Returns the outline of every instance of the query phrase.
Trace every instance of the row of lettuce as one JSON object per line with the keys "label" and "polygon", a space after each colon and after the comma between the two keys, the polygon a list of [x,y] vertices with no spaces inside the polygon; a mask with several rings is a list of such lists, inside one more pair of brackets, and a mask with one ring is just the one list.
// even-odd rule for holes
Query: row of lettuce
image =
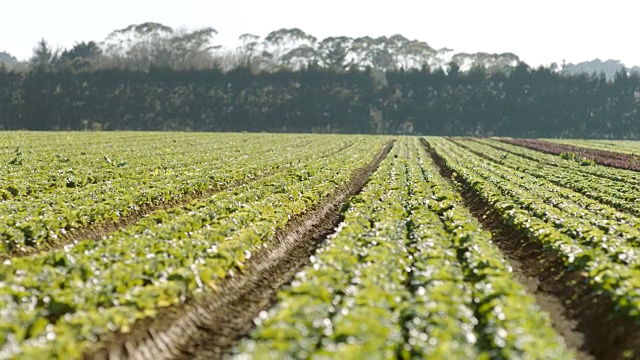
{"label": "row of lettuce", "polygon": [[[209,193],[249,182],[278,171],[294,168],[301,162],[332,154],[363,139],[335,136],[251,134],[124,133],[87,134],[71,133],[7,133],[0,140],[0,193],[0,219],[0,259],[14,253],[31,253],[46,243],[55,242],[77,229],[107,221],[117,221],[131,212],[137,212],[145,207],[185,201],[196,194]],[[9,159],[16,156],[22,160],[16,162]],[[16,148],[19,155],[12,154]]]}
{"label": "row of lettuce", "polygon": [[[259,136],[263,149],[248,141],[246,149],[228,165],[207,171],[217,173],[227,171],[230,178],[255,177],[252,181],[173,208],[156,211],[100,240],[83,240],[59,250],[27,257],[6,259],[0,266],[0,358],[76,358],[100,336],[110,331],[128,332],[136,321],[156,315],[163,308],[180,303],[216,288],[220,281],[231,274],[242,271],[247,259],[271,240],[276,230],[283,227],[289,219],[312,208],[329,194],[344,186],[355,170],[369,163],[388,139],[377,137],[351,137],[352,146],[345,146],[342,136],[317,139],[296,151],[284,150],[298,142],[291,137],[273,138]],[[276,170],[262,177],[256,177],[254,171],[266,172],[271,168]]]}
{"label": "row of lettuce", "polygon": [[558,358],[574,357],[550,326],[547,316],[537,308],[534,300],[514,279],[510,268],[490,238],[460,201],[453,188],[440,177],[417,138],[400,140],[360,194],[351,199],[342,224],[333,236],[327,239],[312,258],[310,266],[297,274],[291,285],[280,291],[277,306],[259,316],[257,329],[235,350],[235,358]]}
{"label": "row of lettuce", "polygon": [[536,178],[543,182],[550,182],[558,188],[567,188],[573,194],[577,193],[620,211],[635,215],[640,215],[640,207],[637,202],[640,192],[640,172],[618,169],[605,166],[583,166],[578,162],[512,145],[490,140],[476,141],[463,141],[457,140],[455,143],[484,158],[519,172],[526,173],[529,179]]}
{"label": "row of lettuce", "polygon": [[[487,146],[483,143],[475,141],[458,142],[457,145],[476,154],[482,154],[483,159],[491,161],[482,163],[488,171],[511,183],[515,192],[515,184],[531,196],[536,197],[545,203],[544,211],[561,216],[573,218],[571,227],[566,221],[553,225],[571,237],[582,239],[585,244],[599,244],[605,250],[611,253],[612,260],[621,261],[626,265],[634,266],[638,264],[640,251],[637,247],[640,242],[640,222],[634,214],[635,203],[630,200],[639,198],[640,189],[635,183],[634,176],[638,176],[636,172],[615,169],[599,166],[583,170],[581,166],[561,159],[550,159],[545,155],[505,144],[501,147]],[[556,166],[550,166],[551,160],[555,160]],[[505,154],[502,149],[513,152]],[[562,166],[562,171],[557,171],[558,166]]]}
{"label": "row of lettuce", "polygon": [[[380,137],[241,134],[114,133],[97,135],[21,133],[0,140],[0,189],[5,189],[1,203],[0,288],[0,358],[75,358],[107,331],[129,332],[136,321],[158,315],[162,309],[215,289],[222,279],[243,269],[247,259],[266,244],[290,218],[315,206],[328,194],[342,187],[356,170],[369,162],[388,139]],[[306,269],[279,293],[276,307],[258,317],[256,330],[235,351],[235,357],[299,358],[304,357],[389,358],[570,358],[574,356],[550,326],[550,321],[513,277],[509,265],[460,200],[454,189],[439,175],[429,155],[417,137],[400,139],[360,194],[351,199],[339,230],[322,244]],[[601,166],[582,166],[574,161],[493,140],[427,138],[431,147],[454,174],[454,182],[473,189],[516,229],[560,256],[570,271],[579,270],[593,289],[612,298],[617,315],[640,319],[640,225],[636,219],[640,174]],[[144,206],[175,202],[185,203],[155,211],[100,240],[83,240],[56,251],[20,258],[9,257],[17,248],[34,247],[88,224],[117,219]],[[192,194],[209,194],[186,201]]]}
{"label": "row of lettuce", "polygon": [[[525,234],[532,241],[542,243],[545,249],[556,254],[564,261],[567,271],[576,271],[584,275],[584,280],[595,292],[609,297],[614,303],[614,316],[628,317],[640,323],[640,225],[634,214],[635,204],[627,198],[635,193],[638,199],[637,183],[638,173],[604,167],[582,167],[574,162],[489,140],[464,140],[450,141],[439,138],[429,138],[429,142],[437,154],[455,174],[456,181],[472,189],[487,202],[502,216],[504,221]],[[589,188],[581,188],[583,183],[591,184]]]}

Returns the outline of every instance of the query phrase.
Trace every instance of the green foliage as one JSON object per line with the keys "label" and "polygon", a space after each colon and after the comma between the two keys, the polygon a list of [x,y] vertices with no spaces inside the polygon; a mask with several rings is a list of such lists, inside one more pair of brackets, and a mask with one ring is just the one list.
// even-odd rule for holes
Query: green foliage
{"label": "green foliage", "polygon": [[290,167],[292,160],[313,156],[315,147],[322,147],[332,143],[331,138],[312,138],[308,136],[278,136],[279,147],[273,148],[274,135],[208,134],[182,134],[122,133],[114,134],[66,133],[36,134],[20,133],[7,138],[14,151],[4,154],[0,161],[6,164],[6,171],[0,181],[0,198],[6,200],[0,204],[0,215],[11,230],[0,232],[0,240],[11,246],[11,250],[0,248],[0,254],[26,246],[37,247],[46,242],[56,241],[75,229],[110,221],[117,221],[131,212],[205,192],[210,192],[239,185],[265,174]]}
{"label": "green foliage", "polygon": [[[505,222],[562,258],[567,271],[581,271],[590,286],[609,297],[617,310],[612,315],[640,319],[640,209],[637,205],[640,173],[583,164],[492,140],[469,141],[429,138],[430,146],[454,173],[452,185],[441,177],[418,138],[400,138],[361,192],[339,210],[345,219],[334,235],[325,241],[290,285],[279,292],[277,305],[257,319],[258,326],[237,352],[280,358],[569,358],[573,356],[551,327],[548,317],[513,277],[509,264],[461,200],[456,190],[473,189],[499,213]],[[0,300],[0,358],[78,358],[96,339],[110,331],[129,332],[139,320],[160,315],[164,308],[184,303],[216,288],[229,274],[243,272],[251,256],[265,246],[290,219],[309,210],[349,181],[354,171],[368,163],[387,139],[383,137],[244,134],[153,133],[8,133],[0,142],[0,167],[3,171],[0,180],[0,250],[5,256],[53,241],[93,223],[115,221],[145,207],[163,206],[100,239],[83,239],[58,250],[21,258],[8,258],[0,266]],[[25,160],[21,165],[9,164],[17,156]]]}
{"label": "green foliage", "polygon": [[239,350],[250,355],[274,358],[499,358],[571,358],[572,354],[568,352],[534,302],[515,281],[499,251],[491,244],[488,233],[480,229],[469,212],[459,205],[459,197],[437,173],[417,139],[401,139],[361,193],[351,200],[343,223],[336,234],[312,257],[310,267],[297,275],[291,286],[279,292],[279,304],[261,319],[250,340],[244,340]]}
{"label": "green foliage", "polygon": [[573,152],[564,152],[559,154],[559,157],[565,160],[574,161],[578,163],[582,166],[595,166],[596,164],[594,160],[583,157],[578,156]]}
{"label": "green foliage", "polygon": [[[640,210],[637,206],[637,193],[640,177],[637,172],[601,167],[585,167],[579,162],[558,162],[557,157],[494,141],[472,142],[460,141],[455,144],[438,138],[428,139],[450,169],[460,174],[458,181],[478,192],[503,217],[504,221],[523,233],[533,241],[537,241],[564,260],[567,271],[580,271],[587,275],[585,280],[590,286],[608,296],[615,304],[616,313],[611,315],[640,319],[640,283],[633,279],[640,279],[640,223],[636,217],[627,213],[640,214]],[[505,151],[515,154],[510,160],[501,159],[500,154]]]}
{"label": "green foliage", "polygon": [[[335,38],[318,45],[321,49],[316,53],[308,46],[292,49],[284,57],[297,64],[317,62],[322,68],[312,64],[300,70],[262,73],[257,70],[283,68],[260,55],[265,54],[253,40],[243,56],[245,66],[228,71],[217,67],[195,70],[210,55],[208,41],[211,30],[205,29],[169,39],[152,35],[137,46],[125,40],[124,53],[131,51],[128,58],[100,57],[94,44],[79,44],[56,59],[46,44],[33,59],[33,67],[46,70],[20,73],[0,73],[0,129],[58,130],[145,130],[315,132],[412,134],[535,137],[639,138],[640,134],[640,115],[635,94],[640,86],[640,77],[620,78],[611,83],[592,77],[581,77],[579,81],[543,68],[535,69],[519,66],[510,73],[473,71],[466,74],[455,70],[455,66],[447,73],[441,69],[403,70],[390,64],[395,59],[368,40],[364,41],[360,59],[380,63],[377,70],[362,70],[368,65],[345,62],[354,58],[348,48],[354,44],[348,39]],[[409,53],[399,54],[411,58],[429,53],[426,45],[408,41]]]}
{"label": "green foliage", "polygon": [[[317,205],[327,194],[338,190],[356,169],[365,165],[381,147],[386,139],[365,137],[208,134],[143,134],[152,138],[147,146],[138,133],[133,138],[122,134],[101,134],[103,143],[87,143],[68,149],[70,154],[87,153],[85,160],[92,172],[109,174],[100,181],[111,201],[101,204],[102,215],[117,221],[121,204],[135,204],[136,199],[161,204],[204,189],[223,190],[165,210],[158,210],[101,239],[82,240],[59,250],[23,258],[13,258],[0,265],[0,281],[12,285],[0,288],[0,350],[0,357],[46,358],[76,358],[98,336],[112,330],[128,332],[136,321],[156,315],[163,308],[184,302],[212,289],[231,272],[242,272],[250,255],[264,246],[291,218]],[[84,193],[86,186],[49,188],[49,178],[59,165],[65,169],[70,164],[47,161],[49,171],[32,184],[36,191],[30,195],[9,200],[14,208],[24,202],[25,209],[3,224],[4,252],[19,247],[35,246],[52,233],[63,233],[68,226],[81,226],[78,222],[95,214],[90,194],[101,186]],[[141,159],[132,155],[130,165],[122,168],[113,165],[121,155],[150,150],[145,146],[158,147],[158,152]],[[50,202],[54,207],[73,202],[75,207],[65,207],[65,216],[47,217]],[[153,186],[171,191],[161,199],[140,195]],[[141,175],[140,180],[118,182],[118,171],[131,171],[127,176]],[[33,152],[35,158],[51,159],[50,154],[42,149]],[[105,146],[112,149],[113,157],[105,157],[102,151]],[[202,176],[203,189],[192,186]],[[164,146],[170,146],[169,154],[161,153]],[[73,143],[80,144],[74,135],[68,135]],[[170,140],[181,136],[180,145]],[[90,201],[79,202],[86,195]],[[153,168],[163,170],[154,175]],[[72,162],[79,155],[69,156]]]}
{"label": "green foliage", "polygon": [[585,158],[582,158],[580,161],[580,165],[583,166],[595,166],[596,164],[594,160]]}
{"label": "green foliage", "polygon": [[571,160],[575,161],[576,159],[576,154],[573,152],[564,152],[560,154],[559,153],[559,157],[566,160]]}

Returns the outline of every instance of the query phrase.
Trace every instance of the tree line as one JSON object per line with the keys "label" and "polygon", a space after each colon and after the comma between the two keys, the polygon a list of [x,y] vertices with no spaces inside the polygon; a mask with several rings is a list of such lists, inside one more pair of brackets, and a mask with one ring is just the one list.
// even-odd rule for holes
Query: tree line
{"label": "tree line", "polygon": [[232,70],[151,68],[147,71],[108,69],[80,72],[66,71],[32,71],[24,73],[0,71],[0,128],[5,129],[59,130],[153,130],[371,133],[537,137],[637,138],[640,133],[640,77],[618,72],[612,82],[602,76],[562,76],[546,68],[533,69],[522,63],[509,74],[487,72],[479,68],[462,74],[454,64],[447,70],[376,71],[372,69],[337,72],[313,66],[296,71],[287,70],[257,73],[241,67]]}
{"label": "tree line", "polygon": [[44,39],[35,48],[27,69],[18,70],[0,66],[0,128],[42,130],[151,130],[317,132],[542,137],[623,138],[634,139],[640,137],[640,76],[622,69],[610,80],[603,74],[565,75],[555,67],[531,68],[512,54],[456,54],[445,64],[442,57],[449,49],[434,50],[425,43],[396,36],[373,39],[338,37],[318,40],[298,29],[283,29],[270,33],[264,40],[249,34],[241,35],[242,45],[230,55],[217,52],[221,49],[212,41],[217,31],[210,28],[194,30],[174,29],[160,24],[146,23],[115,31],[102,43],[80,43],[67,50],[53,50]]}
{"label": "tree line", "polygon": [[473,67],[483,67],[490,71],[507,71],[518,63],[519,59],[515,54],[457,53],[448,48],[435,49],[423,41],[409,39],[399,34],[374,38],[368,36],[358,37],[339,36],[320,39],[297,28],[274,30],[263,38],[249,33],[239,36],[236,49],[228,49],[215,42],[217,31],[213,28],[187,29],[177,29],[158,23],[148,22],[141,24],[135,24],[113,31],[103,40],[78,43],[70,49],[52,49],[46,40],[42,39],[33,50],[33,55],[27,64],[19,62],[8,53],[0,52],[0,63],[12,70],[40,69],[53,70],[71,69],[75,71],[115,68],[146,71],[152,67],[167,67],[178,70],[219,68],[225,70],[240,67],[250,68],[254,72],[270,72],[284,69],[297,70],[313,65],[336,71],[351,69],[363,70],[369,67],[381,70],[418,69],[422,67],[441,68],[451,61],[458,63],[465,69]]}

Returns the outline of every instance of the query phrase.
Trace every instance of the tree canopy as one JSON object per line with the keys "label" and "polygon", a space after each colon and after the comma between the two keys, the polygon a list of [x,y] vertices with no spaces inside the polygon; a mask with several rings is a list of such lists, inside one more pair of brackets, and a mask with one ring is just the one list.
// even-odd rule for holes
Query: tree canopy
{"label": "tree canopy", "polygon": [[630,138],[640,137],[640,76],[622,67],[610,78],[602,74],[567,74],[557,67],[530,68],[514,54],[456,53],[449,49],[434,49],[426,43],[401,36],[353,38],[342,36],[319,39],[299,29],[279,29],[262,38],[253,34],[244,34],[239,38],[240,46],[232,53],[225,52],[215,41],[216,29],[176,29],[157,23],[144,23],[113,31],[104,42],[83,42],[63,51],[55,50],[43,38],[34,48],[28,72],[0,65],[0,128],[7,129],[257,131],[275,131],[545,137]]}

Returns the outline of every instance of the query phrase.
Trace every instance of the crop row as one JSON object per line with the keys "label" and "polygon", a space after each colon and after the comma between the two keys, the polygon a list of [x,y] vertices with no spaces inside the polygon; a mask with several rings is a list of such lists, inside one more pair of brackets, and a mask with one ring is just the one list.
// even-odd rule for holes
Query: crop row
{"label": "crop row", "polygon": [[473,141],[456,141],[456,144],[490,161],[486,166],[491,167],[491,171],[529,191],[533,195],[539,196],[559,209],[574,215],[593,220],[592,225],[600,226],[607,225],[599,220],[605,220],[616,226],[622,237],[634,233],[633,227],[640,227],[640,223],[636,217],[630,214],[636,214],[640,209],[636,205],[635,199],[640,197],[640,192],[631,185],[626,185],[591,175],[567,170],[559,172],[556,167],[550,166],[525,158],[507,155],[499,150],[481,143]]}
{"label": "crop row", "polygon": [[[140,177],[157,168],[168,168],[161,160],[191,156],[193,163],[211,161],[209,157],[193,156],[194,154],[207,155],[214,153],[227,154],[236,154],[239,147],[240,137],[232,135],[224,139],[217,134],[174,134],[161,136],[151,133],[142,133],[135,139],[120,133],[112,133],[98,137],[81,134],[95,140],[88,145],[78,134],[65,135],[56,133],[40,136],[30,133],[23,138],[11,133],[13,135],[5,142],[0,140],[0,148],[9,152],[0,157],[0,167],[7,170],[0,179],[0,187],[6,191],[5,197],[23,197],[43,191],[51,191],[56,188],[75,188],[120,177]],[[249,144],[263,142],[268,139],[253,137]],[[130,167],[140,168],[140,173],[126,173]],[[61,181],[67,174],[75,184]],[[68,136],[78,143],[65,141]],[[128,168],[120,171],[116,168]],[[104,171],[110,169],[115,171]]]}
{"label": "crop row", "polygon": [[317,357],[354,358],[567,358],[571,356],[533,300],[513,278],[509,266],[491,241],[489,233],[481,229],[468,210],[461,206],[454,190],[437,173],[428,156],[415,138],[400,140],[360,194],[351,199],[342,224],[312,258],[310,267],[297,274],[291,286],[280,291],[278,306],[257,318],[258,327],[236,351],[236,357],[303,358]]}
{"label": "crop row", "polygon": [[[368,163],[383,145],[384,138],[368,138],[329,157],[317,157],[303,161],[290,161],[286,169],[244,185],[240,185],[179,207],[157,211],[100,241],[86,240],[60,250],[23,258],[13,258],[0,265],[0,341],[0,357],[41,358],[46,357],[75,358],[103,334],[109,331],[127,332],[137,320],[157,315],[160,309],[177,304],[216,287],[220,280],[243,270],[247,258],[271,240],[276,230],[283,227],[291,217],[305,212],[345,184],[356,169]],[[268,164],[267,160],[253,159],[257,163]]]}
{"label": "crop row", "polygon": [[[54,187],[46,191],[38,191],[22,196],[22,187],[15,184],[10,187],[20,196],[10,197],[0,203],[0,217],[4,219],[0,227],[0,255],[36,247],[47,241],[55,241],[72,230],[108,220],[115,221],[143,207],[175,202],[195,194],[233,187],[279,171],[283,171],[299,163],[334,154],[354,141],[364,141],[357,138],[324,137],[296,139],[292,137],[275,138],[261,135],[245,137],[245,141],[233,136],[224,138],[216,134],[207,137],[193,137],[194,144],[173,155],[174,145],[164,152],[156,152],[157,138],[154,146],[131,145],[123,150],[133,159],[127,166],[118,166],[120,160],[110,159],[108,164],[101,155],[93,154],[101,159],[97,164],[87,163],[84,168],[71,166],[60,175],[55,166],[34,168],[31,175],[7,175],[4,179],[22,176],[22,181],[32,187],[46,186],[47,181],[56,182],[53,178],[61,176],[67,184],[71,181],[75,186]],[[52,153],[44,152],[35,154],[45,161]],[[215,144],[224,140],[227,146],[218,148]],[[74,151],[81,152],[82,147],[75,147]]]}
{"label": "crop row", "polygon": [[[518,198],[517,201],[542,219],[553,221],[555,229],[573,238],[582,239],[583,243],[602,248],[601,251],[608,254],[611,261],[636,267],[640,265],[640,233],[638,220],[633,216],[618,211],[571,190],[556,186],[543,179],[534,177],[502,165],[489,162],[477,162],[478,166],[474,168],[475,174],[489,181],[496,183],[505,182],[497,186],[502,192]],[[531,204],[530,199],[536,199],[540,204]],[[459,157],[467,154],[458,152]]]}
{"label": "crop row", "polygon": [[[568,199],[558,195],[563,190],[556,188],[550,183],[525,186],[521,178],[526,174],[509,172],[507,167],[488,163],[473,153],[449,141],[436,138],[429,138],[429,142],[451,170],[455,172],[455,180],[473,189],[501,215],[506,223],[526,234],[529,239],[542,243],[544,247],[560,256],[564,261],[568,271],[580,271],[584,276],[584,280],[594,289],[611,298],[615,305],[615,315],[626,316],[637,320],[640,316],[640,249],[637,245],[640,238],[640,230],[626,225],[624,221],[604,220],[601,215],[597,215],[575,205],[565,205]],[[587,198],[578,201],[588,202]],[[581,195],[575,194],[576,200]]]}
{"label": "crop row", "polygon": [[488,139],[481,141],[484,143],[508,154],[509,153],[538,162],[544,165],[555,167],[562,171],[567,171],[589,175],[629,184],[636,185],[640,185],[640,174],[636,171],[632,171],[597,165],[595,166],[586,166],[577,161],[573,161],[569,158],[564,160],[561,156],[549,154],[523,147]]}
{"label": "crop row", "polygon": [[[551,155],[521,147],[492,140],[482,140],[477,143],[489,146],[503,153],[502,157],[509,161],[509,159],[506,155],[511,154],[524,159],[537,163],[538,164],[529,163],[533,166],[520,167],[527,169],[534,167],[550,172],[552,170],[561,170],[558,175],[567,177],[559,179],[555,181],[563,181],[570,177],[572,181],[579,179],[592,183],[592,187],[606,191],[608,187],[614,187],[615,191],[610,191],[607,193],[621,196],[621,199],[632,199],[632,197],[637,195],[640,190],[640,173],[635,171],[613,168],[607,166],[595,165],[588,165],[574,160],[570,157],[565,159],[559,156]],[[585,190],[589,183],[584,183],[583,187]],[[573,183],[568,181],[567,186]],[[581,189],[576,187],[577,191]],[[544,167],[540,165],[549,166]]]}
{"label": "crop row", "polygon": [[[184,133],[172,133],[169,137],[167,133],[159,132],[116,132],[107,134],[98,132],[84,132],[80,133],[76,132],[37,132],[5,131],[0,134],[0,160],[4,165],[6,160],[11,160],[16,148],[22,148],[34,153],[38,153],[51,151],[55,152],[64,151],[78,147],[82,147],[90,151],[94,149],[103,148],[117,148],[123,145],[130,145],[132,142],[137,144],[154,142],[159,145],[166,144],[167,140],[175,139],[176,141],[188,138],[192,139],[197,135],[202,134]],[[211,135],[201,135],[207,137]]]}

